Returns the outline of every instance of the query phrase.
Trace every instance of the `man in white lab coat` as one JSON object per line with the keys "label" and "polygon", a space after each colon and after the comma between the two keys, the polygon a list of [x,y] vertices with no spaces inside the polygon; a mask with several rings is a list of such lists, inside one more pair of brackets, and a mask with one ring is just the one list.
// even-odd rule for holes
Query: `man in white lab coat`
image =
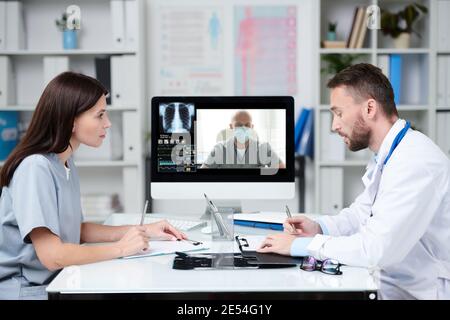
{"label": "man in white lab coat", "polygon": [[353,151],[369,148],[375,155],[368,165],[363,180],[365,189],[350,206],[334,216],[324,216],[314,221],[303,216],[288,219],[284,225],[286,233],[268,236],[262,245],[261,252],[274,252],[287,255],[300,256],[312,255],[317,259],[333,258],[346,265],[367,267],[380,270],[380,284],[379,297],[383,299],[450,299],[450,160],[426,135],[410,128],[409,122],[399,119],[390,82],[379,69],[369,64],[357,64],[342,71],[329,81],[328,86],[331,90],[331,111],[333,115],[332,130],[342,136],[348,148]]}

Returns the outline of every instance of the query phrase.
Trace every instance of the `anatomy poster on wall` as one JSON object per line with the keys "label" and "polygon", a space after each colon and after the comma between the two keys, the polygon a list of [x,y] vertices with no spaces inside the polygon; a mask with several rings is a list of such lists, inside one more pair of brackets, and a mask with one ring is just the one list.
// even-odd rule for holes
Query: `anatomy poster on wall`
{"label": "anatomy poster on wall", "polygon": [[157,91],[162,95],[224,95],[224,78],[223,71],[224,59],[223,54],[224,48],[223,14],[219,7],[189,7],[161,6],[158,17],[159,37],[159,46],[158,55],[160,76],[158,78]]}
{"label": "anatomy poster on wall", "polygon": [[234,8],[234,39],[235,43],[234,76],[235,95],[295,95],[297,91],[296,61],[297,57],[297,33],[296,29],[297,17],[297,10],[295,6],[240,6]]}

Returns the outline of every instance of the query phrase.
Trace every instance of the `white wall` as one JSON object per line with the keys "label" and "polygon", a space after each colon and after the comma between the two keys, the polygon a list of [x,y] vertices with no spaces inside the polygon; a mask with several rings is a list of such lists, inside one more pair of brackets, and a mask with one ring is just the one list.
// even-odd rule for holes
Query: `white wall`
{"label": "white wall", "polygon": [[[295,5],[297,9],[297,72],[298,95],[294,97],[296,109],[295,120],[302,106],[313,107],[316,100],[315,96],[316,92],[314,84],[317,83],[318,68],[315,57],[317,53],[318,41],[317,1],[313,0],[232,0],[218,0],[213,2],[202,0],[191,0],[188,5],[212,6],[223,5],[224,18],[223,25],[223,30],[233,30],[232,18],[234,5],[265,5],[272,6]],[[156,22],[157,8],[160,3],[169,4],[186,5],[186,1],[174,0],[147,0],[147,27],[148,77],[148,96],[149,106],[151,97],[160,93],[156,92],[159,71],[155,67],[158,55],[155,46],[158,35]],[[175,213],[180,214],[185,213],[202,212],[204,208],[204,200],[175,200],[171,201],[153,200],[153,212]],[[282,200],[271,201],[265,200],[243,200],[243,209],[251,211],[256,210],[267,210],[282,211],[286,204],[290,206],[292,211],[298,211],[298,202],[297,198],[286,201]],[[224,68],[226,91],[228,95],[233,95],[233,32],[225,33],[224,52]],[[308,160],[306,172],[306,211],[314,212],[314,165]]]}

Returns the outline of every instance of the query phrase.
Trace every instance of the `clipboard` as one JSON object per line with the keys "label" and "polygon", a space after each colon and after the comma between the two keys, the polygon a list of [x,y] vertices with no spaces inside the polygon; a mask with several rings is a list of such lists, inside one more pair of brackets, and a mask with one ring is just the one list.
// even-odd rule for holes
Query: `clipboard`
{"label": "clipboard", "polygon": [[249,263],[250,259],[244,257],[239,253],[200,253],[188,254],[177,252],[173,262],[172,269],[183,270],[190,270],[213,269],[217,269],[221,264],[223,262],[222,266],[218,269],[258,269],[259,265]]}
{"label": "clipboard", "polygon": [[256,252],[259,245],[265,238],[265,236],[236,236],[235,238],[237,242],[243,257],[249,258],[249,264],[270,265],[286,265],[294,266],[302,264],[303,258],[301,257],[293,257],[285,256],[273,253],[260,253]]}

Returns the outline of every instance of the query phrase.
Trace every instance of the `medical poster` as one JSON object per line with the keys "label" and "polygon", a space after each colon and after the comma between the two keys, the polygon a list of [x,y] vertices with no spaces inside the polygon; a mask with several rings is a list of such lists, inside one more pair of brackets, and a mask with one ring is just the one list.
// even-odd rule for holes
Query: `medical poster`
{"label": "medical poster", "polygon": [[162,6],[158,15],[160,32],[158,33],[159,41],[158,56],[160,77],[157,85],[159,94],[164,95],[224,95],[223,52],[223,14],[219,7],[186,7]]}
{"label": "medical poster", "polygon": [[234,64],[235,74],[235,95],[297,95],[296,59],[297,55],[297,33],[296,29],[297,11],[295,6],[254,6],[235,7],[234,22],[235,60]]}

